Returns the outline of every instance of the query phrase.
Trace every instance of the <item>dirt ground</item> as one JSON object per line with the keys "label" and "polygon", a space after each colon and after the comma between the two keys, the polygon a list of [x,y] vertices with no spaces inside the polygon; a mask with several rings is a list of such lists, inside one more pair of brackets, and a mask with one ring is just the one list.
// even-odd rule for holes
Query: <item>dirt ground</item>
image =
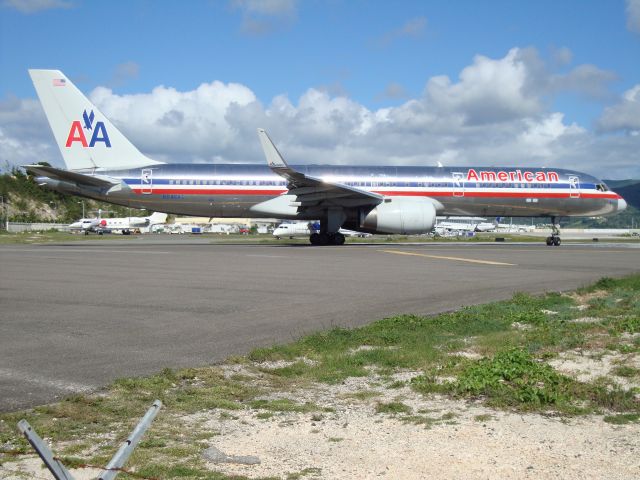
{"label": "dirt ground", "polygon": [[[564,479],[640,479],[640,426],[638,422],[621,425],[606,423],[601,415],[570,417],[497,411],[475,402],[453,400],[439,396],[425,397],[416,393],[403,382],[399,388],[388,388],[388,382],[373,374],[365,378],[350,378],[340,385],[321,385],[271,395],[267,400],[287,399],[299,404],[312,403],[327,411],[299,412],[262,412],[250,409],[233,411],[214,410],[180,418],[186,426],[200,432],[213,432],[209,445],[221,453],[224,461],[207,462],[210,470],[249,478],[398,479],[486,479],[490,478],[523,479],[557,478]],[[637,365],[638,356],[575,351],[564,354],[551,362],[558,369],[577,378],[589,380],[602,375],[612,375],[611,370],[623,359],[625,364]],[[0,480],[52,478],[37,458],[23,458],[0,467]],[[81,469],[71,471],[77,480],[86,480],[97,477],[98,470]],[[253,374],[237,364],[222,367],[227,375]],[[401,372],[391,380],[407,382],[419,372]],[[622,388],[638,387],[638,382],[620,381]],[[402,406],[398,411],[380,408],[394,403]],[[246,457],[258,457],[259,464],[245,464]],[[276,361],[270,368],[283,367]]]}
{"label": "dirt ground", "polygon": [[[585,478],[636,479],[640,476],[640,424],[612,425],[603,421],[602,416],[579,417],[570,419],[550,416],[497,412],[480,405],[438,397],[428,400],[406,388],[392,390],[377,388],[375,379],[351,379],[342,385],[297,392],[296,402],[309,401],[335,409],[328,413],[281,413],[267,419],[257,419],[254,411],[234,412],[234,418],[192,418],[188,420],[205,420],[204,427],[221,432],[215,439],[215,446],[229,456],[258,456],[260,465],[245,465],[232,463],[212,464],[210,468],[230,474],[245,475],[251,478],[278,477],[304,472],[306,478],[339,478],[362,479],[384,478],[403,479],[443,478],[548,478],[581,479]],[[411,408],[411,414],[399,415],[376,413],[377,404],[400,401]],[[360,401],[348,396],[363,390],[378,392],[379,396]]]}

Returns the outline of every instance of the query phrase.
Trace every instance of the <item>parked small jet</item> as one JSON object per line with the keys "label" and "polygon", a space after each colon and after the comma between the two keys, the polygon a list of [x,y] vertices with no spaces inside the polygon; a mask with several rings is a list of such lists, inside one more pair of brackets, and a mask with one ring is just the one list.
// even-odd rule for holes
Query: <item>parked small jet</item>
{"label": "parked small jet", "polygon": [[440,218],[438,217],[435,228],[435,232],[441,235],[448,233],[465,232],[488,232],[496,230],[498,224],[487,222],[485,218],[479,217],[450,217]]}
{"label": "parked small jet", "polygon": [[91,232],[101,234],[108,232],[120,232],[124,235],[129,235],[133,230],[148,227],[159,224],[165,224],[167,217],[166,213],[155,212],[151,215],[146,217],[130,217],[108,218],[101,218],[101,214],[96,218],[88,218],[82,219],[69,225],[70,230],[81,230],[87,235]]}
{"label": "parked small jet", "polygon": [[[273,232],[273,236],[277,239],[288,237],[289,239],[293,239],[295,237],[307,237],[315,233],[320,233],[320,222],[295,222],[293,223],[283,223],[276,227]],[[346,237],[365,237],[370,236],[372,234],[340,228],[338,232]]]}
{"label": "parked small jet", "polygon": [[267,161],[267,165],[245,164],[170,164],[153,160],[144,155],[58,70],[30,70],[31,77],[68,170],[40,165],[26,165],[26,170],[37,177],[38,182],[55,190],[126,206],[185,215],[216,217],[275,218],[305,221],[320,219],[320,231],[309,236],[312,244],[343,244],[345,239],[339,228],[372,233],[410,234],[431,232],[437,216],[512,216],[551,217],[553,225],[552,233],[547,239],[547,245],[560,245],[556,219],[561,216],[589,216],[609,214],[626,209],[626,202],[599,179],[578,171],[532,167],[414,167],[392,166],[294,166],[287,163],[263,129],[257,130]]}
{"label": "parked small jet", "polygon": [[314,233],[318,233],[320,230],[320,226],[318,223],[308,222],[310,223],[302,222],[296,222],[292,223],[282,223],[275,228],[272,234],[276,239],[279,239],[287,237],[292,240],[295,237],[307,237]]}

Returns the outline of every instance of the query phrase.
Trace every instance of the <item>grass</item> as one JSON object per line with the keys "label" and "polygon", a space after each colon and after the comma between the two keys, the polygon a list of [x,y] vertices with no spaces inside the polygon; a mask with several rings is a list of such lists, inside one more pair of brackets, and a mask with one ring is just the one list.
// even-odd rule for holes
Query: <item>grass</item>
{"label": "grass", "polygon": [[375,409],[376,413],[389,414],[395,415],[396,414],[407,414],[412,412],[411,407],[401,402],[395,401],[386,403],[382,402],[378,402]]}
{"label": "grass", "polygon": [[72,234],[67,232],[51,231],[44,231],[42,232],[0,233],[0,245],[5,244],[36,244],[59,243],[76,242],[102,240],[116,240],[129,239],[133,237],[116,234],[101,235],[93,234],[89,235],[77,234]]}
{"label": "grass", "polygon": [[[504,238],[506,242],[512,243],[527,242],[544,242],[544,237],[521,234],[505,234],[486,233],[477,234],[473,237],[445,237],[426,235],[374,235],[366,238],[354,237],[346,237],[346,244],[393,243],[429,243],[436,242],[441,243],[494,242],[496,237]],[[123,240],[140,237],[136,235],[134,237],[117,234],[98,235],[94,234],[86,235],[52,231],[48,231],[13,233],[0,232],[0,244],[28,244],[59,243],[102,240]],[[232,234],[228,235],[214,234],[201,234],[196,236],[186,234],[180,236],[188,238],[198,238],[207,240],[212,244],[238,244],[283,245],[309,245],[308,238],[304,237],[291,239],[285,238],[278,240],[267,234],[257,235],[250,235]],[[606,242],[640,242],[640,238],[636,237],[607,238]],[[566,239],[565,243],[590,241],[588,239],[576,240]],[[156,239],[164,237],[157,235],[144,235],[143,238],[152,237]]]}
{"label": "grass", "polygon": [[[105,464],[156,397],[165,405],[128,464],[144,476],[163,478],[230,478],[210,471],[200,456],[219,432],[202,427],[201,412],[214,412],[215,418],[227,422],[241,421],[241,412],[252,412],[252,417],[265,422],[291,414],[303,414],[317,421],[333,409],[296,399],[295,389],[320,383],[338,384],[350,377],[379,376],[376,390],[363,389],[340,397],[344,401],[371,403],[378,414],[426,426],[455,422],[453,412],[434,416],[433,412],[415,411],[397,397],[392,402],[380,398],[386,393],[408,386],[423,396],[438,394],[481,402],[491,408],[530,412],[550,412],[564,415],[599,414],[610,424],[640,423],[640,403],[637,397],[638,389],[622,390],[610,377],[590,382],[579,382],[551,368],[547,361],[568,350],[633,354],[640,352],[640,274],[618,279],[606,278],[570,294],[550,293],[538,296],[517,293],[511,300],[464,308],[435,316],[397,315],[356,329],[334,328],[307,336],[293,343],[253,350],[249,355],[228,360],[243,370],[230,376],[219,366],[178,370],[167,369],[150,377],[120,379],[98,394],[72,396],[63,401],[22,412],[0,414],[0,424],[0,465],[32,450],[14,427],[19,419],[26,418],[40,435],[49,439],[54,446],[63,444],[60,453],[79,463]],[[620,362],[611,374],[637,383],[638,369]],[[275,369],[260,368],[260,362],[286,360],[289,366]],[[402,382],[393,378],[394,372],[419,372],[411,381]],[[575,322],[582,317],[596,317],[596,322]],[[479,423],[493,418],[488,414],[475,417]],[[456,353],[479,353],[481,358]],[[192,419],[185,425],[186,415]]]}
{"label": "grass", "polygon": [[640,421],[640,414],[620,414],[618,415],[612,415],[604,417],[604,421],[611,424],[620,425],[637,422]]}
{"label": "grass", "polygon": [[613,369],[612,373],[620,377],[631,378],[640,378],[640,369],[631,366],[625,365],[621,365]]}
{"label": "grass", "polygon": [[330,409],[322,408],[312,403],[308,402],[301,404],[289,399],[267,400],[260,399],[249,402],[248,406],[253,409],[265,410],[271,412],[292,412],[303,413],[323,411],[331,411]]}
{"label": "grass", "polygon": [[480,423],[489,421],[493,419],[494,418],[492,415],[488,414],[482,414],[474,416],[474,420],[477,422],[481,422]]}

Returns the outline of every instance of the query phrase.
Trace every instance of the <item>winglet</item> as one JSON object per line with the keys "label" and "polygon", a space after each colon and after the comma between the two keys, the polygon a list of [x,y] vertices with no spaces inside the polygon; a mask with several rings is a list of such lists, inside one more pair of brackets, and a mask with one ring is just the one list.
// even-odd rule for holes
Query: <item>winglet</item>
{"label": "winglet", "polygon": [[258,134],[269,168],[279,168],[288,169],[289,167],[284,159],[273,143],[264,129],[258,127]]}

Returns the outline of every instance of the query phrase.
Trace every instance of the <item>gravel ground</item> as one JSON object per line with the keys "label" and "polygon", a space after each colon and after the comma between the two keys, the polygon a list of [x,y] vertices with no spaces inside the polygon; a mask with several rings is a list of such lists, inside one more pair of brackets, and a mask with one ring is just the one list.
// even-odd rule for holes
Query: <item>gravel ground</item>
{"label": "gravel ground", "polygon": [[[244,475],[250,478],[279,477],[304,473],[303,478],[396,479],[504,478],[621,479],[638,479],[640,472],[640,424],[612,425],[604,422],[601,416],[565,418],[548,415],[499,412],[478,404],[438,397],[424,398],[407,388],[389,389],[380,386],[379,378],[374,377],[350,379],[339,386],[323,386],[273,396],[268,399],[287,398],[300,403],[311,402],[334,411],[318,413],[275,412],[271,418],[259,419],[256,410],[228,411],[213,411],[185,417],[185,424],[217,432],[210,444],[228,457],[225,463],[208,462],[210,469],[232,475]],[[51,478],[37,458],[23,458],[18,462],[5,464],[0,471],[0,479]],[[376,413],[377,405],[400,401],[410,411],[400,414]],[[98,472],[89,468],[71,471],[78,480],[94,478]],[[259,457],[260,464],[249,465],[235,462],[233,458]],[[396,375],[398,380],[406,380],[414,376],[413,371]],[[352,398],[364,390],[371,396],[365,399]],[[10,471],[22,471],[22,476]]]}
{"label": "gravel ground", "polygon": [[[284,478],[288,475],[305,472],[305,478],[335,478],[368,479],[384,477],[398,479],[447,478],[548,478],[581,479],[586,478],[637,479],[640,473],[640,424],[612,425],[604,422],[601,416],[578,417],[569,419],[551,416],[497,412],[480,405],[438,397],[426,399],[406,387],[392,390],[381,388],[375,378],[352,379],[339,386],[322,386],[281,396],[301,402],[312,402],[335,410],[328,413],[281,413],[267,419],[257,419],[255,411],[234,412],[234,419],[223,419],[216,415],[190,417],[188,421],[204,421],[204,427],[220,433],[212,444],[228,456],[256,456],[262,461],[258,466],[228,463],[209,464],[214,470],[256,478],[271,476]],[[403,402],[412,412],[401,415],[376,413],[376,405],[394,401]],[[365,400],[357,400],[348,396],[364,390],[380,394]],[[404,380],[414,375],[411,371],[397,376]]]}

